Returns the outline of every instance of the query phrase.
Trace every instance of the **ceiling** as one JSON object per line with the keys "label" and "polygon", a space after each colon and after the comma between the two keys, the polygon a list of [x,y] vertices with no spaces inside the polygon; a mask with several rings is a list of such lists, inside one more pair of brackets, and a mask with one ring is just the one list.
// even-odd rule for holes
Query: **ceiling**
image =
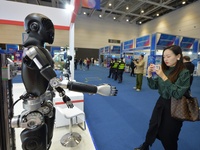
{"label": "ceiling", "polygon": [[[136,23],[136,24],[140,25],[173,11],[190,4],[199,0],[100,0],[100,5],[101,5],[99,10],[97,10],[89,8],[85,8],[81,5],[79,10],[78,15],[85,15],[88,17],[97,17],[100,19],[111,19],[117,22],[120,22],[125,21],[132,24]],[[71,0],[8,0],[11,1],[20,2],[39,5],[53,7],[60,8],[64,8],[64,7],[66,3],[67,2]],[[185,4],[182,4],[183,1],[185,1]],[[143,10],[144,12],[141,11]]]}

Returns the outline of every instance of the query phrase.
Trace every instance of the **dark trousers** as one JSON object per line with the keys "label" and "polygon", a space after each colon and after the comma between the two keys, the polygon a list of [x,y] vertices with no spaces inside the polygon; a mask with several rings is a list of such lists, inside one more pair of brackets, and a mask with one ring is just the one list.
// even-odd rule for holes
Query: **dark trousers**
{"label": "dark trousers", "polygon": [[161,97],[160,97],[157,102],[155,106],[150,120],[149,127],[148,131],[147,131],[145,143],[149,145],[152,145],[154,142],[156,138],[160,140],[165,150],[178,150],[178,144],[177,144],[180,131],[181,131],[182,123],[182,121],[177,120],[171,117],[170,109],[171,107],[171,100],[169,99],[164,99]]}
{"label": "dark trousers", "polygon": [[109,70],[109,73],[108,77],[110,78],[113,73],[113,69],[111,67]]}
{"label": "dark trousers", "polygon": [[115,80],[117,80],[117,69],[113,69],[112,79],[113,78]]}
{"label": "dark trousers", "polygon": [[123,78],[123,74],[124,70],[118,70],[117,72],[117,76],[118,82],[122,82]]}
{"label": "dark trousers", "polygon": [[134,69],[135,68],[131,68],[131,71],[130,76],[135,76]]}

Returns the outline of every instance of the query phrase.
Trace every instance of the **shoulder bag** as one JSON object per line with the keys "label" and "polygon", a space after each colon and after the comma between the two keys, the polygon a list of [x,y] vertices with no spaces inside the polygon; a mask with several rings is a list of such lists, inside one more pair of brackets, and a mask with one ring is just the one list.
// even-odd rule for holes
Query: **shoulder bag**
{"label": "shoulder bag", "polygon": [[200,120],[199,117],[199,106],[198,101],[196,97],[191,97],[187,98],[184,96],[180,99],[176,99],[172,97],[171,100],[171,115],[174,119],[175,118],[179,120],[186,121],[196,121]]}

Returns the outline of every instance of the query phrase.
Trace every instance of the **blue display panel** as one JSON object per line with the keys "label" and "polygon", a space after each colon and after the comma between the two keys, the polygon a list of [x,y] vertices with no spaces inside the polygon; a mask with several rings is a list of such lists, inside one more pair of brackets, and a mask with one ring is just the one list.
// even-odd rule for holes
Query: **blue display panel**
{"label": "blue display panel", "polygon": [[145,35],[147,36],[140,37],[136,39],[136,48],[141,47],[145,47],[150,46],[150,35]]}
{"label": "blue display panel", "polygon": [[111,50],[111,54],[120,54],[121,48],[121,46],[113,46]]}
{"label": "blue display panel", "polygon": [[175,35],[162,34],[161,33],[160,38],[158,41],[157,46],[166,46],[166,47],[174,44],[176,37]]}
{"label": "blue display panel", "polygon": [[134,45],[134,40],[129,40],[122,43],[122,52],[129,51],[132,49],[133,49]]}
{"label": "blue display panel", "polygon": [[191,49],[193,44],[195,40],[195,38],[193,38],[183,37],[180,44],[180,47],[185,50],[187,49]]}

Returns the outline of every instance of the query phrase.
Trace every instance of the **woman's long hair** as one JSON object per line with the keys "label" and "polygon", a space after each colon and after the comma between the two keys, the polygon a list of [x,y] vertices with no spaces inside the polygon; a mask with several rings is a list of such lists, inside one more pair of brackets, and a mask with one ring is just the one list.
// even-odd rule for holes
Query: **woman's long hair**
{"label": "woman's long hair", "polygon": [[177,60],[177,62],[173,71],[169,74],[168,78],[173,84],[177,79],[179,74],[185,67],[183,63],[183,58],[182,51],[181,47],[180,47],[176,45],[174,45],[164,48],[162,56],[162,65],[161,63],[162,69],[163,71],[168,70],[170,67],[165,64],[163,54],[164,56],[164,51],[168,49],[172,51],[176,56],[179,54],[180,54],[180,58],[181,59]]}

